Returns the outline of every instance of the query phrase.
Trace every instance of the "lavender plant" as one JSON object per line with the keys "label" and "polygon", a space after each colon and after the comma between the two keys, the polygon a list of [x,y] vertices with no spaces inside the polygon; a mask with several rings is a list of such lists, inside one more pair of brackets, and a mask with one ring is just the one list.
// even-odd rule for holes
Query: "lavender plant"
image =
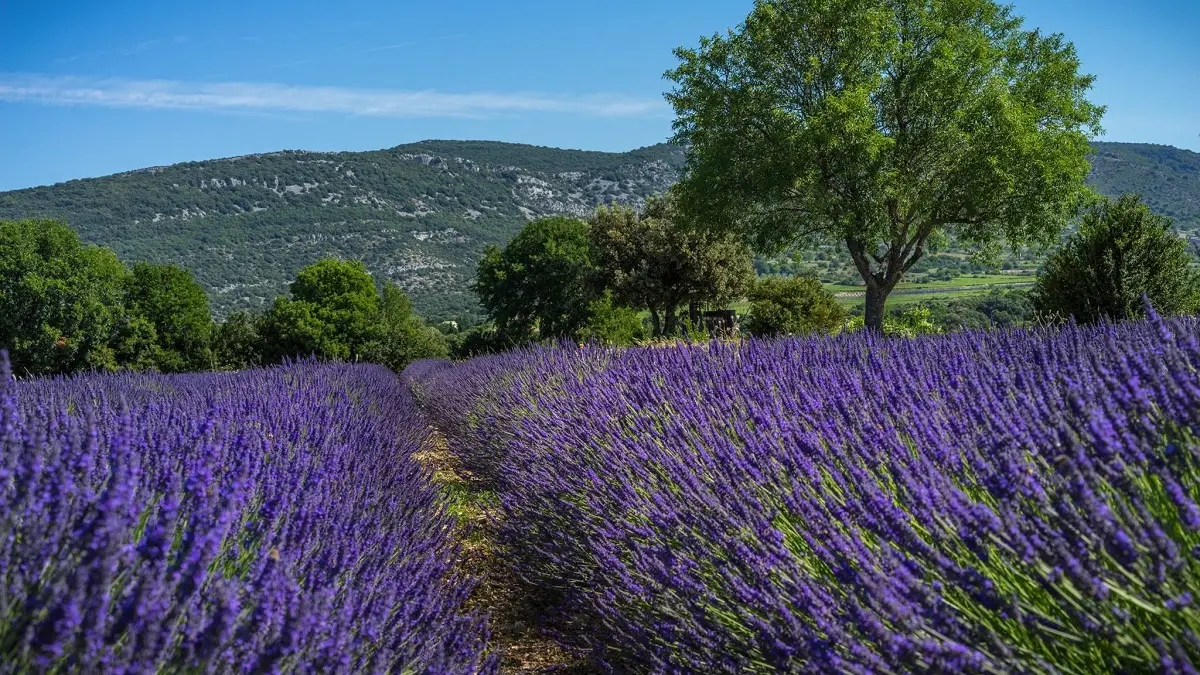
{"label": "lavender plant", "polygon": [[1200,442],[1200,325],[1194,319],[1152,319],[1141,323],[885,340],[869,334],[658,349],[535,349],[429,370],[413,381],[423,400],[440,404],[443,429],[458,435],[457,446],[494,461],[506,536],[522,577],[559,592],[579,638],[607,668],[631,672],[868,673],[1193,673],[1200,658]]}
{"label": "lavender plant", "polygon": [[221,374],[174,376],[123,375],[12,382],[5,365],[0,393],[0,673],[281,673],[493,673],[484,618],[463,610],[470,583],[452,570],[457,552],[439,494],[412,456],[425,440],[426,428],[407,391],[384,367],[301,363],[282,368]]}

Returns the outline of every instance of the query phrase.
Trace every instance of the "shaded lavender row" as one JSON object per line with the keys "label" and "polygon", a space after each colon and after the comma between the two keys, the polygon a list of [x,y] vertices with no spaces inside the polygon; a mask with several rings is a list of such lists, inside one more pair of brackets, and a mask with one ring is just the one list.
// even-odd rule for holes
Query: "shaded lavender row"
{"label": "shaded lavender row", "polygon": [[[509,352],[499,355],[480,357],[456,367],[448,361],[435,359],[419,360],[409,365],[401,374],[401,378],[416,396],[426,417],[445,437],[449,450],[460,459],[477,480],[493,485],[507,448],[491,439],[489,434],[503,430],[498,425],[501,400],[515,401],[522,410],[529,402],[519,400],[516,393],[524,390],[512,387],[511,381],[522,374],[525,352]],[[507,412],[517,412],[510,407]]]}
{"label": "shaded lavender row", "polygon": [[471,584],[452,570],[458,552],[440,496],[412,455],[425,443],[427,430],[407,390],[395,375],[381,367],[302,363],[280,368],[221,374],[170,376],[118,375],[10,383],[6,367],[0,398],[0,673],[35,672],[142,673],[158,672],[493,673],[496,660],[486,653],[486,622],[462,609]]}
{"label": "shaded lavender row", "polygon": [[530,350],[428,371],[412,379],[422,401],[440,404],[442,423],[472,455],[494,459],[506,537],[527,580],[565,594],[562,605],[601,664],[635,672],[1062,672],[1193,672],[1200,659],[1200,507],[1200,376],[1200,327],[1194,319],[1152,320],[1131,325],[972,334],[885,341],[866,335],[622,351],[586,349]]}

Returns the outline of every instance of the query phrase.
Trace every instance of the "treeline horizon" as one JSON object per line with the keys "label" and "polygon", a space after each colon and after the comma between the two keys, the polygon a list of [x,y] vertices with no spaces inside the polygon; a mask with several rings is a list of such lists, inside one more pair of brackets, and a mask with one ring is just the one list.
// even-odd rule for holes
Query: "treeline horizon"
{"label": "treeline horizon", "polygon": [[215,321],[207,294],[184,266],[138,262],[128,267],[109,248],[85,243],[66,223],[52,220],[0,221],[0,347],[8,352],[15,376],[66,375],[84,371],[133,371],[178,372],[234,370],[309,357],[327,360],[376,362],[398,371],[414,359],[450,356],[446,337],[416,314],[408,297],[394,283],[377,284],[362,262],[326,258],[298,270],[286,296],[281,295],[263,312],[240,311]]}
{"label": "treeline horizon", "polygon": [[[328,257],[298,270],[287,295],[281,295],[263,312],[241,310],[217,321],[206,293],[185,267],[137,262],[127,267],[106,247],[85,244],[65,222],[42,220],[0,222],[0,347],[8,351],[16,375],[63,375],[84,371],[140,371],[173,372],[235,370],[309,357],[322,360],[379,363],[397,371],[422,358],[468,358],[533,343],[590,342],[625,347],[681,338],[828,334],[870,329],[863,313],[848,311],[817,279],[807,276],[756,276],[752,248],[738,238],[689,223],[674,191],[649,198],[641,211],[622,206],[600,207],[588,220],[559,216],[532,220],[504,247],[489,246],[479,261],[473,289],[487,317],[474,326],[432,325],[416,313],[408,296],[394,282],[377,283],[361,261]],[[1147,302],[1165,316],[1200,310],[1200,282],[1188,244],[1173,233],[1171,219],[1152,213],[1136,194],[1114,200],[1096,197],[1078,213],[1079,229],[1049,256],[1031,291],[995,290],[981,297],[920,302],[886,314],[879,333],[904,337],[966,329],[1076,322],[1118,321],[1143,316]],[[749,307],[733,325],[692,320],[697,310],[723,308],[744,298]]]}

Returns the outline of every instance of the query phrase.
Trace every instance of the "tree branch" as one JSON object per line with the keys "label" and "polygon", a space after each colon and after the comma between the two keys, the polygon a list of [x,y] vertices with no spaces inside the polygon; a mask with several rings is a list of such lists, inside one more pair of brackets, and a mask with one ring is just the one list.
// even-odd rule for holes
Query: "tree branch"
{"label": "tree branch", "polygon": [[878,277],[871,270],[870,263],[867,257],[865,245],[862,241],[851,238],[846,238],[846,244],[855,265],[870,290],[875,290],[880,286]]}

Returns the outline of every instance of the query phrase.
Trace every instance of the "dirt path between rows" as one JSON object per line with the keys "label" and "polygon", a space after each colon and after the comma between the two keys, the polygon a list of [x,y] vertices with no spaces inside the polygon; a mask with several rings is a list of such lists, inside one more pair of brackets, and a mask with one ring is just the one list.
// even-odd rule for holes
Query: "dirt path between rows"
{"label": "dirt path between rows", "polygon": [[498,543],[497,528],[500,516],[493,495],[486,491],[450,450],[444,436],[434,428],[427,446],[413,457],[433,472],[433,480],[450,496],[450,508],[462,526],[462,553],[459,564],[462,572],[480,581],[468,602],[468,609],[488,613],[492,648],[500,653],[500,674],[505,675],[529,675],[554,673],[560,675],[585,675],[593,673],[582,654],[564,647],[539,627],[539,615],[522,583],[514,574]]}

